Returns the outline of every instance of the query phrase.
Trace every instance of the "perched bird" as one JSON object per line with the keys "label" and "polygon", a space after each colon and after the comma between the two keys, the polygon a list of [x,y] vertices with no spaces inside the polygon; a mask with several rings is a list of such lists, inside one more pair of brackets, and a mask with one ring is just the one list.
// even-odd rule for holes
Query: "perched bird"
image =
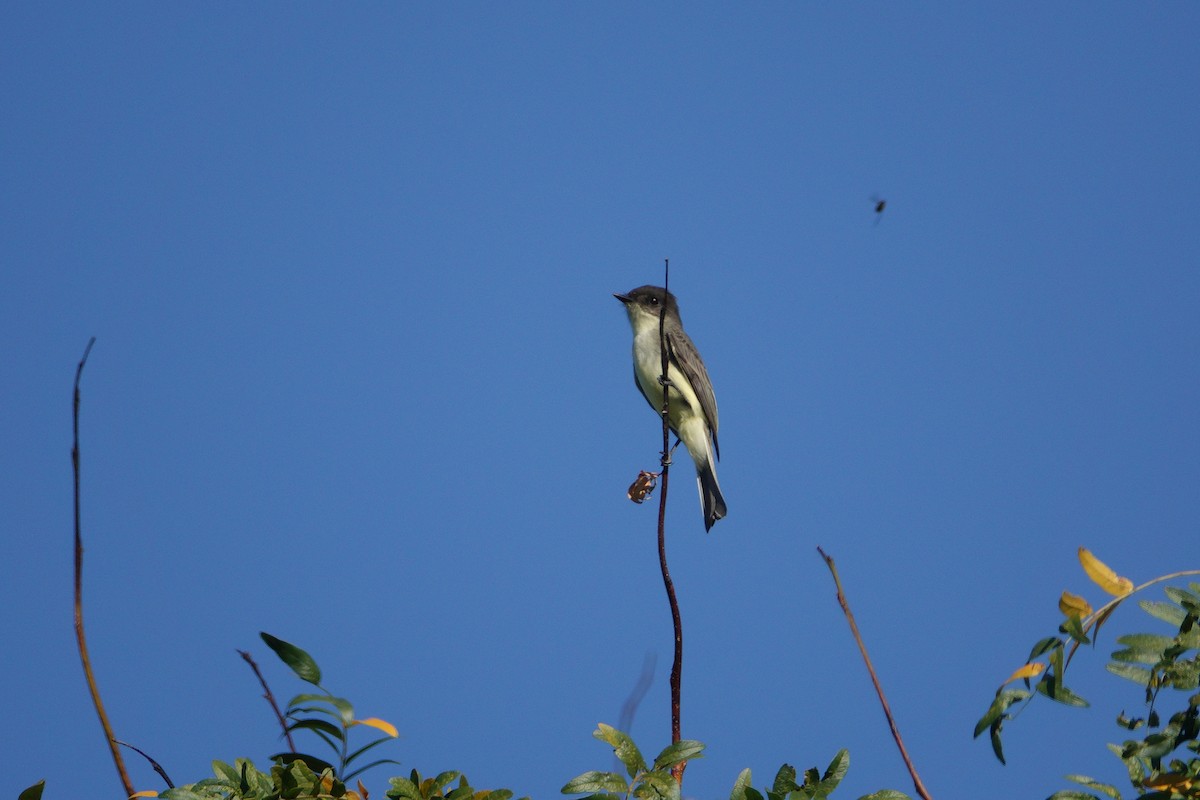
{"label": "perched bird", "polygon": [[668,354],[669,426],[688,449],[697,470],[697,480],[706,531],[718,520],[726,516],[727,510],[716,476],[715,463],[719,458],[717,405],[709,377],[699,353],[683,328],[676,298],[662,287],[643,286],[614,297],[624,304],[633,332],[633,365],[636,385],[654,411],[661,415],[663,400],[662,367],[660,341],[660,318]]}

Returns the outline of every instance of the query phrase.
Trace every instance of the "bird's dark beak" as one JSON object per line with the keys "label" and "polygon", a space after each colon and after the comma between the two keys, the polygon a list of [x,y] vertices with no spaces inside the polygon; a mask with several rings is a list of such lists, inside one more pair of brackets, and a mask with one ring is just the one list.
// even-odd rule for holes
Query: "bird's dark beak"
{"label": "bird's dark beak", "polygon": [[631,298],[627,295],[623,294],[616,294],[616,292],[613,296],[624,304],[631,302]]}

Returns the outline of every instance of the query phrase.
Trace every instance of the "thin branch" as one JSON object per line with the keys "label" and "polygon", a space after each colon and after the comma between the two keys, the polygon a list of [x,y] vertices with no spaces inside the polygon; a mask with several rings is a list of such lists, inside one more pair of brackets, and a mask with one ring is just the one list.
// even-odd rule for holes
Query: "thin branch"
{"label": "thin branch", "polygon": [[250,666],[257,677],[264,691],[263,697],[268,701],[274,712],[281,727],[291,752],[296,752],[296,747],[290,733],[286,720],[279,707],[265,679],[256,663],[247,651],[236,650]]}
{"label": "thin branch", "polygon": [[[663,384],[662,431],[663,435],[662,466],[662,485],[658,521],[658,547],[660,566],[672,616],[674,631],[674,658],[670,678],[672,743],[681,740],[681,683],[682,661],[682,630],[681,617],[674,587],[667,564],[665,536],[665,519],[669,472],[671,462],[669,416],[669,355],[665,333],[665,323],[667,304],[665,296],[660,311],[659,335],[660,339],[661,369],[660,379]],[[681,784],[686,762],[682,762],[671,769],[677,783]],[[664,263],[664,292],[669,292],[669,258]]]}
{"label": "thin branch", "polygon": [[932,800],[921,780],[904,744],[887,700],[875,671],[843,590],[833,559],[818,546],[818,551],[832,574],[836,588],[838,601],[848,622],[884,711],[892,735],[913,781],[916,792],[924,800]]}
{"label": "thin branch", "polygon": [[133,795],[135,791],[127,773],[120,749],[115,738],[96,683],[87,648],[83,622],[82,581],[83,550],[81,529],[79,419],[81,399],[80,383],[83,370],[95,340],[93,336],[88,343],[76,370],[73,393],[73,445],[71,453],[74,484],[74,626],[81,660],[87,684],[117,770],[127,797]]}
{"label": "thin branch", "polygon": [[175,788],[174,784],[168,775],[159,763],[141,749],[129,743],[115,739],[116,744],[124,746],[133,750],[141,755],[149,762],[152,767],[163,779],[169,788]]}

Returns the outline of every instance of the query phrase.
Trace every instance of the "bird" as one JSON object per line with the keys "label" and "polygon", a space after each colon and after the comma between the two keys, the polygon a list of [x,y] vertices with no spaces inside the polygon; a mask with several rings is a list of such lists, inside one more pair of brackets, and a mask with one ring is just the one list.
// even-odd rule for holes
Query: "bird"
{"label": "bird", "polygon": [[705,365],[696,347],[684,330],[675,296],[662,287],[647,285],[613,296],[624,305],[633,333],[632,351],[635,384],[655,413],[661,414],[663,401],[662,363],[660,341],[660,322],[667,347],[668,361],[666,384],[669,389],[669,427],[687,448],[696,468],[698,488],[706,532],[727,514],[727,506],[717,480],[715,465],[719,457],[717,403]]}

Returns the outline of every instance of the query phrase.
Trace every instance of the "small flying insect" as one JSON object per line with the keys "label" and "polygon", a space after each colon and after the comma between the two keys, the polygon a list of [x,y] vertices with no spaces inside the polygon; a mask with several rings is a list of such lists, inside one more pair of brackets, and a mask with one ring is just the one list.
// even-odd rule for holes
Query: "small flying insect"
{"label": "small flying insect", "polygon": [[875,225],[878,225],[882,218],[882,214],[886,207],[887,201],[877,195],[873,195],[871,199],[874,204],[874,213],[876,214]]}

